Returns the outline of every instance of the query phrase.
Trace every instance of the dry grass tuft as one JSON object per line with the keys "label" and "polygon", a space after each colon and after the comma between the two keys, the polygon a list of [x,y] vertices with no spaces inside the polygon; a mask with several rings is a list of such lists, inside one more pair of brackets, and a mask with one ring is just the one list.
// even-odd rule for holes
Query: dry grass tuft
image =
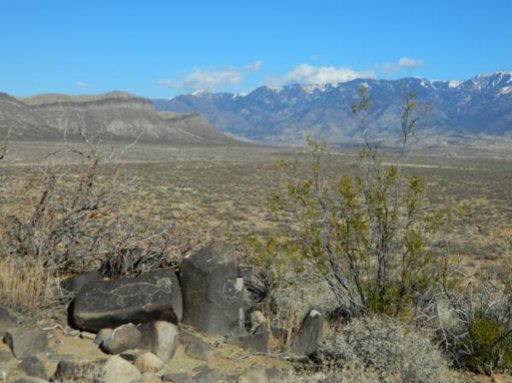
{"label": "dry grass tuft", "polygon": [[32,309],[48,303],[54,297],[54,293],[57,282],[43,266],[38,260],[30,259],[17,259],[11,256],[5,256],[0,259],[0,300],[5,306],[20,309]]}

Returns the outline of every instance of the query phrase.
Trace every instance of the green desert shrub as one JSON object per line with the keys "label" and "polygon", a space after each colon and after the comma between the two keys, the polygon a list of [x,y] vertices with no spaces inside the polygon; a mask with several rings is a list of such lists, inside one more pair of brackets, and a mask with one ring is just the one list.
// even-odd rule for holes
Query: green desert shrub
{"label": "green desert shrub", "polygon": [[441,323],[440,334],[445,347],[457,367],[480,373],[491,374],[498,372],[512,372],[512,280],[509,269],[502,275],[488,275],[483,279],[470,284],[462,291],[453,291],[448,294],[450,299],[451,309],[456,320],[453,320],[446,324]]}
{"label": "green desert shrub", "polygon": [[376,374],[379,382],[437,383],[451,381],[447,360],[427,336],[405,327],[399,322],[368,317],[353,320],[343,327],[330,339],[325,340],[319,351],[320,359],[324,367],[336,371],[346,370],[348,366],[358,366],[365,371],[370,371],[371,375]]}
{"label": "green desert shrub", "polygon": [[[323,278],[329,286],[345,316],[352,317],[373,313],[396,317],[409,317],[411,306],[416,295],[432,292],[442,277],[446,258],[433,246],[435,235],[446,221],[444,215],[431,209],[425,195],[426,187],[421,177],[404,173],[401,163],[405,158],[405,144],[418,123],[418,109],[411,94],[407,99],[401,123],[404,139],[402,148],[396,156],[384,162],[378,149],[369,142],[360,152],[357,170],[346,174],[333,174],[329,166],[337,157],[330,156],[325,145],[309,140],[309,161],[281,161],[280,166],[283,172],[282,189],[268,199],[271,210],[287,225],[277,242],[273,237],[255,248],[268,250],[264,264],[266,274],[283,269],[286,273],[300,268]],[[370,100],[363,88],[360,102],[355,105],[355,112],[366,113]]]}

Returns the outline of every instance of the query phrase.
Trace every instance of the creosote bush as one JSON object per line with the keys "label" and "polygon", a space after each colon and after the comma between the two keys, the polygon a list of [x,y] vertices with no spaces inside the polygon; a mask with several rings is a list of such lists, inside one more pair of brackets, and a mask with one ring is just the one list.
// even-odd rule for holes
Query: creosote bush
{"label": "creosote bush", "polygon": [[[310,159],[308,163],[281,161],[279,165],[284,175],[283,192],[270,196],[269,204],[273,212],[287,224],[287,230],[280,235],[268,238],[253,247],[256,260],[264,265],[271,280],[279,280],[279,274],[293,264],[298,271],[306,270],[325,279],[346,316],[353,317],[370,313],[408,317],[413,300],[419,294],[425,294],[432,290],[440,280],[444,272],[445,260],[432,245],[434,235],[444,223],[443,214],[430,210],[425,197],[425,184],[418,175],[405,175],[399,165],[405,155],[405,144],[418,125],[420,112],[412,94],[407,98],[401,122],[403,145],[395,161],[390,164],[384,163],[377,148],[369,143],[360,151],[358,171],[354,174],[344,174],[333,179],[329,172],[329,162],[335,157],[329,157],[326,146],[308,139]],[[353,106],[357,114],[365,114],[372,103],[365,88],[361,88],[361,100]]]}

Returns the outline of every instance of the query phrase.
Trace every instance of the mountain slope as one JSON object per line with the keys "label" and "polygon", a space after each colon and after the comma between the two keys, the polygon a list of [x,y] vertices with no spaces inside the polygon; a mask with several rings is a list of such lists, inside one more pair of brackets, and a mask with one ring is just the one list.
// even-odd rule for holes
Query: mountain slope
{"label": "mountain slope", "polygon": [[493,74],[479,76],[463,82],[447,81],[434,81],[416,78],[409,78],[391,81],[387,80],[360,79],[335,85],[313,86],[290,85],[280,88],[261,87],[246,95],[234,95],[229,93],[182,95],[169,100],[153,100],[156,109],[180,112],[199,112],[220,130],[252,139],[283,142],[302,142],[308,134],[334,142],[351,142],[360,140],[363,135],[351,111],[351,107],[358,97],[358,89],[362,86],[367,86],[372,97],[372,105],[367,122],[367,134],[374,138],[391,139],[398,137],[400,130],[400,117],[406,96],[410,92],[417,92],[417,104],[428,105],[431,110],[428,117],[426,133],[441,135],[473,135],[478,134],[501,135],[512,135],[512,72],[498,72]]}
{"label": "mountain slope", "polygon": [[75,96],[56,94],[46,94],[17,99],[5,94],[0,94],[0,133],[3,137],[10,129],[10,135],[15,139],[63,140],[64,135],[69,139],[78,138],[80,130],[89,135],[101,135],[104,139],[118,141],[132,141],[138,138],[142,142],[172,144],[235,144],[236,140],[216,130],[205,120],[197,114],[173,114],[171,118],[166,114],[157,113],[151,101],[122,92],[113,92],[99,95]]}

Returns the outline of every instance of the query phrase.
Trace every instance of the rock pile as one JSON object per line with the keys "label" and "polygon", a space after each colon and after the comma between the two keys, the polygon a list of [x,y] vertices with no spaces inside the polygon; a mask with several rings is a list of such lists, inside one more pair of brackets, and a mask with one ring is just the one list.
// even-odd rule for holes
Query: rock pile
{"label": "rock pile", "polygon": [[[257,382],[279,381],[279,372],[262,369],[246,370],[228,374],[217,368],[210,368],[208,364],[198,365],[191,374],[165,371],[165,367],[174,356],[180,343],[184,348],[184,355],[200,363],[209,363],[215,356],[215,346],[181,329],[188,328],[216,338],[217,342],[228,343],[260,353],[269,353],[269,331],[263,314],[254,310],[255,306],[248,301],[248,290],[239,274],[236,265],[226,250],[215,246],[208,246],[183,261],[179,277],[171,270],[157,270],[134,277],[108,281],[100,280],[97,273],[91,272],[67,281],[65,287],[74,293],[75,297],[69,308],[69,323],[81,337],[95,343],[105,357],[94,360],[80,360],[72,356],[55,354],[49,346],[47,330],[21,327],[7,310],[0,309],[0,334],[13,355],[0,352],[0,381],[11,381],[10,376],[23,375],[15,382],[75,382],[118,383],[162,381],[177,382],[218,382],[222,381]],[[313,310],[306,318],[292,346],[292,352],[305,355],[315,351],[322,330],[322,316]],[[7,366],[13,357],[21,361],[16,368],[17,373],[13,375]],[[53,371],[48,371],[41,359],[55,360]],[[252,282],[253,292],[257,283],[253,277]]]}

